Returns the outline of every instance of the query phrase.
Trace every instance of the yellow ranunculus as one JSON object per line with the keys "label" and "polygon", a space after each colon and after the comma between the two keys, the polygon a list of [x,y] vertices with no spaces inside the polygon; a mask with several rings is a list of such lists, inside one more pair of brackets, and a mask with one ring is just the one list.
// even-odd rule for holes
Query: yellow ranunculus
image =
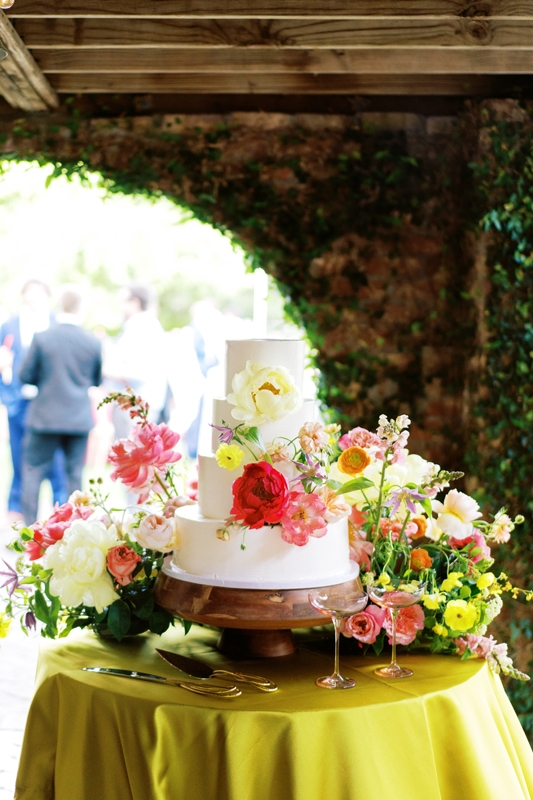
{"label": "yellow ranunculus", "polygon": [[445,599],[445,595],[437,592],[433,594],[426,594],[422,599],[422,603],[427,609],[434,610],[438,609],[440,605]]}
{"label": "yellow ranunculus", "polygon": [[233,444],[221,443],[218,448],[215,454],[216,459],[219,466],[229,471],[233,470],[240,466],[245,454],[244,450],[237,445]]}
{"label": "yellow ranunculus", "polygon": [[432,630],[438,635],[444,638],[448,636],[448,629],[444,626],[438,623],[433,626]]}
{"label": "yellow ranunculus", "polygon": [[463,574],[458,572],[453,572],[448,574],[448,577],[442,582],[441,587],[442,591],[449,592],[453,590],[453,588],[462,586],[461,578],[463,577]]}
{"label": "yellow ranunculus", "polygon": [[454,631],[466,632],[475,626],[478,616],[478,612],[476,606],[472,603],[464,601],[466,600],[457,599],[448,602],[444,615],[444,619],[447,626]]}
{"label": "yellow ranunculus", "polygon": [[495,581],[495,577],[493,573],[489,572],[480,576],[476,582],[476,586],[481,590],[489,588]]}
{"label": "yellow ranunculus", "polygon": [[6,614],[0,611],[0,638],[4,638],[7,636],[12,620],[8,618]]}

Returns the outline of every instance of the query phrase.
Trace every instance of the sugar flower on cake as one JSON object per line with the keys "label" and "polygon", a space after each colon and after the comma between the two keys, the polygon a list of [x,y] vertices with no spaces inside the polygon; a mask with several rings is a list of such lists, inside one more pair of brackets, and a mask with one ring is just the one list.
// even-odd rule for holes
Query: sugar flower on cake
{"label": "sugar flower on cake", "polygon": [[326,505],[317,494],[300,491],[292,491],[288,497],[288,502],[280,521],[282,533],[281,534],[284,541],[300,546],[306,545],[311,537],[319,538],[327,534],[327,524],[324,517],[326,512]]}
{"label": "sugar flower on cake", "polygon": [[289,502],[289,488],[286,478],[268,462],[256,462],[245,465],[243,475],[235,480],[232,486],[233,504],[230,513],[235,520],[252,529],[259,529],[265,524],[275,524],[279,523],[284,514]]}
{"label": "sugar flower on cake", "polygon": [[118,542],[116,527],[107,528],[101,521],[75,520],[65,532],[61,540],[48,548],[43,562],[45,569],[54,570],[50,582],[50,592],[59,598],[63,605],[73,607],[83,604],[94,607],[98,613],[119,598],[114,589],[112,578],[105,568],[108,551]]}
{"label": "sugar flower on cake", "polygon": [[230,404],[234,406],[231,413],[234,419],[242,422],[250,426],[259,426],[265,423],[279,420],[299,410],[302,404],[301,394],[292,377],[284,367],[268,367],[252,361],[248,361],[244,370],[233,377],[232,386],[232,393],[228,394],[227,399]]}

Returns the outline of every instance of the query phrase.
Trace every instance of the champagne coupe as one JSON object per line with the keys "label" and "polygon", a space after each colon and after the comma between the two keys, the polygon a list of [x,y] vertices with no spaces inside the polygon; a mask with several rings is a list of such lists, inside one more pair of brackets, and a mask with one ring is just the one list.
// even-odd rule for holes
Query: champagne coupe
{"label": "champagne coupe", "polygon": [[421,583],[417,585],[409,584],[398,579],[394,579],[388,586],[376,585],[370,585],[366,586],[368,595],[374,603],[390,611],[392,626],[392,657],[390,665],[373,670],[376,675],[386,678],[403,678],[412,676],[413,671],[407,668],[400,667],[396,662],[396,629],[399,610],[417,604],[422,597],[425,589],[425,584]]}
{"label": "champagne coupe", "polygon": [[331,586],[314,589],[309,592],[309,602],[315,610],[326,616],[331,617],[334,625],[335,635],[335,652],[334,671],[332,675],[316,679],[316,685],[322,688],[337,689],[353,688],[356,684],[354,680],[342,677],[339,672],[339,640],[341,620],[362,611],[368,603],[368,597],[360,590],[347,590],[341,586]]}

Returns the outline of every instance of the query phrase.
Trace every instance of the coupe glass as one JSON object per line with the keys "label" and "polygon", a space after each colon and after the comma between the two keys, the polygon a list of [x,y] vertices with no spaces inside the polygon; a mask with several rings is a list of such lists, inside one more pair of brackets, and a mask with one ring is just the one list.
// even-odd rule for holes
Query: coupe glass
{"label": "coupe glass", "polygon": [[354,680],[342,677],[339,672],[339,641],[341,620],[362,611],[368,603],[368,597],[360,590],[347,591],[337,586],[330,586],[310,590],[309,595],[309,601],[314,609],[332,619],[335,632],[335,652],[334,671],[332,675],[316,679],[316,685],[322,688],[337,689],[345,689],[352,688],[357,684]]}
{"label": "coupe glass", "polygon": [[409,584],[409,590],[403,588],[406,582],[397,579],[385,587],[378,585],[370,585],[366,586],[368,595],[375,604],[390,610],[392,625],[392,657],[390,665],[376,669],[374,674],[386,678],[402,678],[409,677],[413,674],[412,670],[400,667],[396,662],[396,627],[399,610],[417,604],[422,597],[426,586],[422,583],[417,586]]}

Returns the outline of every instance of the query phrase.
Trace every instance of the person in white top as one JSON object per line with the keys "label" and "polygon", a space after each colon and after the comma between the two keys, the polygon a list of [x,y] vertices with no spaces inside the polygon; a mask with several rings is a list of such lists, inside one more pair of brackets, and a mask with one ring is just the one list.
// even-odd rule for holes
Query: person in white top
{"label": "person in white top", "polygon": [[[0,398],[7,410],[13,471],[13,477],[8,500],[8,518],[11,523],[22,519],[22,465],[23,443],[26,433],[26,419],[29,403],[37,394],[37,387],[21,383],[19,376],[19,370],[31,345],[34,335],[48,329],[51,323],[49,289],[45,283],[37,279],[31,279],[22,287],[22,303],[19,313],[4,322],[0,329]],[[54,502],[61,504],[67,500],[66,479],[64,471],[62,454],[58,452],[54,460],[52,469],[47,476],[52,484]]]}
{"label": "person in white top", "polygon": [[[129,386],[149,404],[149,420],[153,422],[161,421],[168,390],[165,333],[151,306],[151,293],[147,287],[139,285],[131,285],[120,290],[119,297],[124,318],[123,329],[117,340],[110,344],[105,354],[103,371],[107,389],[114,391],[122,391]],[[113,420],[117,437],[122,439],[128,435],[131,425],[128,414],[115,407],[113,411]]]}

